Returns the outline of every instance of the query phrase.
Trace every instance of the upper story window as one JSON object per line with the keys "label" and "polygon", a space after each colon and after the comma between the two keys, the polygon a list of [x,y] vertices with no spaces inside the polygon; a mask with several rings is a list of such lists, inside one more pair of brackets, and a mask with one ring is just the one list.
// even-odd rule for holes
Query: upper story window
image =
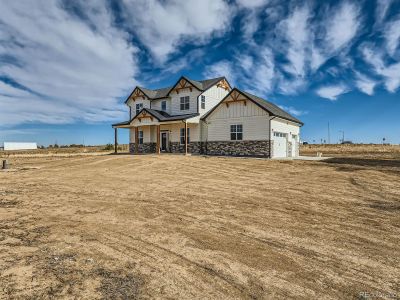
{"label": "upper story window", "polygon": [[201,109],[205,109],[205,96],[203,95],[201,95]]}
{"label": "upper story window", "polygon": [[180,97],[180,110],[189,110],[190,108],[189,96],[184,96],[186,97]]}
{"label": "upper story window", "polygon": [[143,103],[137,103],[136,106],[136,116],[141,110],[142,108],[143,110]]}
{"label": "upper story window", "polygon": [[167,101],[163,100],[165,101],[161,101],[161,109],[162,111],[166,111],[167,109]]}
{"label": "upper story window", "polygon": [[[185,128],[181,128],[180,131],[180,144],[185,144]],[[188,137],[187,138],[187,142],[189,145],[190,141],[190,128],[187,128]]]}
{"label": "upper story window", "polygon": [[144,131],[140,130],[138,132],[138,144],[143,144],[143,132]]}
{"label": "upper story window", "polygon": [[230,130],[231,140],[242,140],[243,138],[243,128],[242,124],[235,124],[230,126]]}

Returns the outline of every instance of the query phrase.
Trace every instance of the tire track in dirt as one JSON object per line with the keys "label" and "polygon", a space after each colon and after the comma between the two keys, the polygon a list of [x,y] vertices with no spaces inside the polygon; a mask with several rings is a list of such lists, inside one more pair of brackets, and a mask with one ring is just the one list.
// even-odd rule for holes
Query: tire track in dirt
{"label": "tire track in dirt", "polygon": [[[165,258],[169,256],[177,258],[183,263],[190,267],[194,267],[196,269],[192,272],[198,276],[198,271],[202,271],[203,277],[212,277],[207,280],[210,284],[215,284],[214,280],[217,278],[225,284],[232,288],[236,290],[243,296],[249,299],[253,299],[253,295],[247,291],[246,287],[236,282],[231,278],[227,275],[222,274],[212,268],[191,260],[184,256],[180,254],[156,244],[139,238],[130,236],[125,234],[121,232],[112,231],[108,236],[108,240],[113,240],[116,244],[123,245],[128,249],[134,250],[135,252],[139,253],[144,256],[150,257],[151,259],[155,258],[150,256],[146,253],[138,250],[138,248],[134,247],[129,243],[124,241],[123,238],[129,237],[133,241],[141,243],[143,246],[139,249],[145,249],[153,253],[158,251],[158,257],[165,262]],[[117,232],[121,238],[120,239],[114,238]],[[110,237],[111,233],[114,237]],[[127,253],[123,251],[120,250],[120,252]],[[162,268],[157,270],[162,271]],[[200,288],[199,291],[203,291]],[[155,265],[150,265],[153,267]]]}

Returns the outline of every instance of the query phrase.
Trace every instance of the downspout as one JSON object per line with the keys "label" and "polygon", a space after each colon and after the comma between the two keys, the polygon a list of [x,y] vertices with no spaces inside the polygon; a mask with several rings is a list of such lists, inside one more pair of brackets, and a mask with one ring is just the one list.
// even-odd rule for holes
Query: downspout
{"label": "downspout", "polygon": [[269,118],[269,157],[272,158],[272,154],[271,149],[272,151],[271,145],[272,141],[271,137],[272,135],[271,120],[274,120],[272,119],[276,118],[276,116],[272,116],[274,117]]}

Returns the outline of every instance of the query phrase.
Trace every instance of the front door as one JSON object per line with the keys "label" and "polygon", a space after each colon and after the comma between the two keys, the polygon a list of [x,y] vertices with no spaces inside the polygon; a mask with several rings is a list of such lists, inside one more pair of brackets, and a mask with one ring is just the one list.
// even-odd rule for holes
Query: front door
{"label": "front door", "polygon": [[161,151],[167,151],[168,137],[168,136],[167,132],[161,132]]}

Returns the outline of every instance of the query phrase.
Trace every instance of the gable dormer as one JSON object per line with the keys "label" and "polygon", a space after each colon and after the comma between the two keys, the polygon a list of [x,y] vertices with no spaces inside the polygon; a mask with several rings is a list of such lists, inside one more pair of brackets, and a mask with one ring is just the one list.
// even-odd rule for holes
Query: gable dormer
{"label": "gable dormer", "polygon": [[151,106],[149,97],[138,87],[136,87],[128,98],[125,103],[129,106],[129,115],[130,119],[134,116],[140,111],[144,108],[150,108]]}
{"label": "gable dormer", "polygon": [[197,84],[196,82],[186,79],[188,78],[182,77],[178,80],[178,81],[171,89],[168,93],[168,96],[173,93],[178,94],[183,91],[187,89],[190,93],[191,92],[195,89],[199,91],[201,91],[201,86],[197,86],[201,84],[199,83]]}
{"label": "gable dormer", "polygon": [[231,90],[231,87],[225,78],[222,79],[222,80],[217,83],[217,87],[223,88],[224,90],[229,91]]}

